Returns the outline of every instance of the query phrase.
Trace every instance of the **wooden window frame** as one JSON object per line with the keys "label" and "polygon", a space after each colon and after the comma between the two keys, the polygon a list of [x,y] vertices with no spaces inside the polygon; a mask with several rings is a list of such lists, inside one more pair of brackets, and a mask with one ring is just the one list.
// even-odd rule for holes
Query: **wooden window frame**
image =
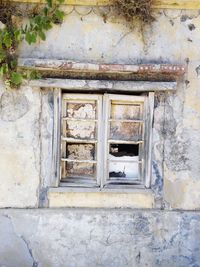
{"label": "wooden window frame", "polygon": [[[96,151],[97,149],[96,156],[96,163],[93,161],[90,163],[96,164],[96,182],[94,181],[87,182],[82,179],[73,183],[68,182],[66,183],[61,180],[61,173],[60,176],[60,184],[61,186],[65,186],[92,187],[99,187],[101,183],[101,167],[100,163],[101,153],[101,138],[102,120],[101,116],[102,112],[102,95],[96,94],[92,95],[88,94],[82,94],[76,93],[78,94],[70,93],[63,93],[62,96],[62,115],[64,112],[64,104],[65,100],[84,100],[88,101],[92,100],[97,102],[97,118],[95,119],[97,128],[96,136],[97,134],[96,140],[78,140],[74,139],[70,140],[70,138],[66,138],[62,136],[61,135],[61,140],[70,143],[72,142],[83,143],[87,144],[92,143],[96,144]],[[63,118],[61,118],[61,128],[64,128],[62,124],[63,124]],[[61,160],[62,162],[62,157]]]}
{"label": "wooden window frame", "polygon": [[[107,155],[105,155],[106,147],[106,135],[102,132],[103,127],[102,126],[105,122],[105,117],[109,114],[105,103],[112,97],[121,99],[122,95],[114,94],[99,94],[91,95],[87,92],[82,93],[62,93],[61,88],[54,88],[54,127],[53,150],[53,170],[55,177],[55,181],[53,185],[55,187],[98,187],[101,191],[104,187],[109,188],[150,188],[151,184],[151,161],[152,139],[152,124],[153,118],[154,96],[154,92],[147,92],[146,95],[140,96],[131,95],[128,91],[126,96],[123,90],[123,98],[126,99],[142,99],[144,102],[144,121],[145,128],[144,130],[145,134],[144,139],[145,137],[144,169],[143,178],[142,184],[134,185],[121,185],[107,184],[107,180],[106,178],[109,170],[101,165],[100,162],[104,162],[103,166],[106,166],[105,161],[107,161]],[[98,136],[99,136],[98,140],[97,165],[97,184],[92,184],[82,183],[76,184],[64,183],[60,181],[61,174],[60,170],[61,154],[61,141],[62,101],[63,96],[67,96],[66,95],[75,97],[76,96],[80,97],[87,99],[94,99],[94,95],[99,102],[101,97],[106,100],[98,107],[103,107],[99,114],[101,113],[103,117],[102,120],[98,117]],[[103,131],[107,133],[107,126],[105,131]],[[102,156],[103,152],[104,154],[103,159]]]}
{"label": "wooden window frame", "polygon": [[[145,95],[140,96],[127,94],[126,95],[112,94],[105,94],[104,97],[105,101],[104,102],[104,108],[105,116],[104,114],[105,124],[104,149],[104,169],[103,182],[103,186],[114,187],[121,187],[125,188],[136,187],[144,186],[146,188],[150,188],[151,182],[151,166],[152,134],[153,111],[154,105],[154,92],[150,92]],[[143,152],[141,182],[142,183],[128,184],[125,183],[120,185],[109,183],[107,178],[108,174],[108,135],[109,137],[108,131],[109,131],[108,127],[110,118],[109,117],[109,107],[112,100],[118,100],[126,102],[135,103],[139,102],[143,104],[143,131],[142,129],[143,135],[142,139],[135,143],[139,144],[139,143],[143,142]],[[140,149],[141,151],[141,144]]]}

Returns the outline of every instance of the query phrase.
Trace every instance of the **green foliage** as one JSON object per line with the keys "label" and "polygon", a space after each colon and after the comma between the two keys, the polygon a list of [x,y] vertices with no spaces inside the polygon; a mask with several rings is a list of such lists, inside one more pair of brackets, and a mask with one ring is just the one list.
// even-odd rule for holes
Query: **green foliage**
{"label": "green foliage", "polygon": [[22,27],[17,27],[17,25],[13,25],[12,16],[10,16],[9,20],[4,24],[4,28],[0,28],[0,76],[4,78],[7,87],[16,87],[20,85],[24,79],[35,79],[41,76],[35,71],[28,71],[24,73],[19,72],[17,66],[17,48],[20,43],[24,40],[30,45],[35,43],[40,40],[45,41],[46,39],[46,32],[52,28],[54,24],[62,23],[65,13],[58,8],[65,0],[55,0],[57,1],[50,0],[46,0],[46,5],[39,12],[30,15],[28,23]]}

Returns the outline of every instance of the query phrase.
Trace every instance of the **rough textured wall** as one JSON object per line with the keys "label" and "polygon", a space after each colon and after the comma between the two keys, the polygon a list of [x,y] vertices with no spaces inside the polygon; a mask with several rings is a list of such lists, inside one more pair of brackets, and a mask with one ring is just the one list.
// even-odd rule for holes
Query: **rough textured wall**
{"label": "rough textured wall", "polygon": [[[151,27],[145,29],[142,34],[137,25],[133,31],[111,16],[106,22],[98,15],[88,9],[78,8],[79,14],[74,11],[67,16],[62,26],[57,26],[48,33],[47,41],[30,47],[23,45],[20,51],[21,57],[30,57],[64,59],[81,61],[132,64],[146,62],[187,64],[188,69],[187,74],[179,83],[176,93],[157,93],[155,99],[155,107],[153,133],[153,190],[156,202],[155,206],[167,209],[181,209],[192,210],[200,208],[200,104],[200,16],[198,11],[161,11],[156,14],[157,19]],[[0,266],[18,267],[27,266],[41,267],[56,266],[77,267],[86,266],[131,266],[196,267],[200,266],[199,249],[199,227],[200,217],[199,213],[185,212],[181,213],[157,210],[153,211],[115,210],[104,211],[100,210],[25,210],[2,210],[0,217]],[[0,93],[0,207],[37,207],[46,203],[46,194],[48,187],[52,182],[51,164],[53,117],[53,98],[52,91],[24,86],[20,90],[6,91],[1,83]]]}
{"label": "rough textured wall", "polygon": [[[200,45],[200,18],[199,11],[160,11],[156,13],[156,20],[151,27],[146,27],[142,31],[138,25],[132,30],[120,20],[115,18],[109,12],[106,24],[96,9],[77,7],[75,12],[68,7],[68,13],[63,24],[52,29],[48,34],[46,42],[41,42],[34,46],[21,45],[20,57],[28,57],[75,60],[85,62],[125,63],[130,64],[155,62],[160,63],[174,63],[187,65],[188,69],[184,79],[180,81],[176,93],[156,94],[154,123],[153,148],[153,188],[157,202],[161,205],[167,207],[186,209],[200,209],[200,166],[199,162],[200,154],[200,112],[199,105],[200,95],[199,91],[200,59],[199,49]],[[0,121],[1,133],[0,146],[2,155],[1,160],[1,173],[0,177],[2,192],[0,196],[0,206],[9,207],[37,206],[37,202],[44,202],[47,188],[51,183],[52,178],[50,164],[51,160],[53,115],[52,110],[53,106],[52,91],[41,91],[36,88],[23,87],[20,91],[6,92],[1,85],[0,90]],[[40,201],[36,198],[40,189]],[[164,202],[162,199],[164,181]],[[102,12],[108,12],[106,8]]]}
{"label": "rough textured wall", "polygon": [[7,90],[3,89],[3,83],[0,86],[0,181],[1,185],[0,194],[0,207],[32,207],[37,205],[38,199],[38,189],[40,185],[40,117],[41,99],[39,90],[26,87],[19,90]]}
{"label": "rough textured wall", "polygon": [[173,212],[117,210],[97,211],[84,209],[86,210],[30,210],[25,212],[21,210],[9,211],[0,211],[0,266],[13,267],[85,267],[87,266],[92,267],[96,266],[101,267],[138,267],[142,266],[151,267],[200,267],[200,215],[195,213],[181,213]]}
{"label": "rough textured wall", "polygon": [[[199,89],[200,85],[199,74],[200,76],[200,55],[199,51],[200,43],[200,18],[199,11],[169,10],[155,12],[156,20],[152,25],[147,27],[142,30],[137,24],[133,30],[124,24],[124,20],[116,19],[107,8],[101,9],[101,13],[107,14],[107,19],[106,23],[99,14],[99,9],[93,8],[76,7],[74,11],[68,6],[67,11],[69,13],[66,17],[64,22],[61,26],[57,26],[48,33],[48,37],[45,43],[41,42],[34,46],[22,46],[21,53],[21,57],[29,57],[57,59],[65,59],[86,62],[97,62],[126,64],[147,63],[155,62],[158,63],[174,63],[186,65],[188,69],[184,79],[180,81],[176,93],[172,94],[157,94],[155,104],[153,152],[153,188],[156,195],[156,200],[166,207],[189,209],[200,209],[200,166],[199,162],[200,154],[200,137],[199,133],[200,125],[200,111],[199,107],[200,93]],[[164,203],[160,197],[162,196],[163,180],[164,182]]]}

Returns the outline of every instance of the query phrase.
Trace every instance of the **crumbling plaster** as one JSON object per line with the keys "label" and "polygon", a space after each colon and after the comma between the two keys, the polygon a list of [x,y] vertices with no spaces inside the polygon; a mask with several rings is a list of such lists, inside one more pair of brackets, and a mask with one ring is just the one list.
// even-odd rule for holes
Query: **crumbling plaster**
{"label": "crumbling plaster", "polygon": [[143,266],[152,267],[195,267],[200,266],[199,239],[200,239],[199,224],[200,219],[199,214],[193,212],[189,213],[158,211],[142,211],[122,210],[99,210],[75,209],[53,210],[27,210],[26,213],[22,210],[5,210],[0,212],[0,231],[1,235],[0,250],[0,266],[15,267],[61,267],[59,266],[72,267],[98,266],[105,267]]}
{"label": "crumbling plaster", "polygon": [[0,207],[36,207],[38,202],[38,190],[40,183],[40,123],[41,103],[40,90],[38,89],[33,90],[27,86],[18,90],[5,90],[1,82],[0,91],[0,169],[0,179],[1,187],[0,192]]}
{"label": "crumbling plaster", "polygon": [[[146,63],[163,63],[184,64],[187,68],[187,73],[184,78],[178,82],[178,87],[176,93],[156,93],[153,134],[153,180],[152,187],[158,207],[180,209],[200,209],[200,182],[199,171],[200,145],[199,132],[200,128],[199,91],[200,82],[199,77],[200,56],[199,52],[200,42],[200,18],[199,11],[169,10],[155,12],[156,21],[150,26],[142,30],[138,25],[132,30],[119,19],[113,17],[107,8],[101,8],[101,12],[108,13],[106,23],[99,14],[100,10],[80,7],[72,12],[69,7],[65,7],[69,13],[66,17],[63,24],[56,26],[48,33],[46,42],[39,42],[31,47],[24,44],[20,47],[20,57],[36,58],[65,59],[84,62],[129,64]],[[48,188],[52,183],[52,172],[51,167],[53,116],[53,100],[52,90],[48,89],[42,90],[24,85],[20,90],[6,92],[1,84],[0,89],[0,147],[1,151],[0,178],[1,184],[0,207],[32,207],[48,205],[46,196]]]}

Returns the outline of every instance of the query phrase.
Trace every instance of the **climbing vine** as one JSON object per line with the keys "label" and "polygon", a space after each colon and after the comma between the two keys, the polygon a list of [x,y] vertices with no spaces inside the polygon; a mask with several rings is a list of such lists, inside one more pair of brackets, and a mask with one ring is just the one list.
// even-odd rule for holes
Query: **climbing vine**
{"label": "climbing vine", "polygon": [[142,26],[149,24],[154,20],[153,14],[153,10],[152,8],[154,0],[112,0],[112,4],[113,8],[117,14],[117,15],[122,17],[128,22],[131,27],[135,25],[136,20],[139,21]]}
{"label": "climbing vine", "polygon": [[[46,32],[52,28],[54,24],[62,23],[65,13],[60,9],[60,5],[66,0],[46,0],[44,5],[39,4],[31,7],[31,4],[27,4],[29,9],[24,8],[24,4],[15,4],[6,0],[0,0],[0,75],[5,81],[6,88],[17,87],[22,83],[23,79],[31,79],[38,78],[39,74],[35,71],[20,71],[17,65],[18,60],[18,50],[19,44],[23,41],[27,42],[30,45],[37,42],[39,40],[46,41]],[[154,19],[152,12],[153,0],[112,0],[112,5],[117,15],[123,17],[132,27],[135,23],[135,20],[140,21],[142,25],[151,23]],[[24,25],[24,18],[26,18],[26,22]]]}
{"label": "climbing vine", "polygon": [[[18,55],[17,53],[19,44],[23,41],[27,42],[30,45],[40,40],[46,41],[46,32],[52,28],[54,24],[62,23],[64,16],[64,12],[60,10],[60,6],[65,0],[46,0],[45,5],[39,7],[35,7],[28,12],[18,5],[18,6],[5,1],[0,2],[0,75],[4,80],[7,88],[14,87],[18,87],[22,83],[23,79],[33,79],[39,77],[39,74],[35,71],[31,71],[21,72],[18,70],[17,63]],[[28,17],[28,21],[24,26],[22,20],[20,24],[19,20],[24,17]]]}

